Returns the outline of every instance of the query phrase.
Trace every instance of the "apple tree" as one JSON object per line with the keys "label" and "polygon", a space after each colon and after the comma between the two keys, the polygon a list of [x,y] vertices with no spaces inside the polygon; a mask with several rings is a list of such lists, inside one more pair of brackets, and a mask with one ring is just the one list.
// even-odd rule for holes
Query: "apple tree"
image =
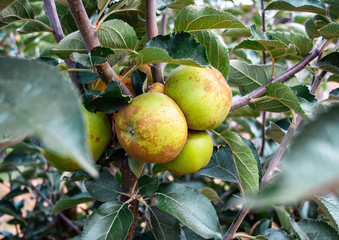
{"label": "apple tree", "polygon": [[[127,240],[260,239],[334,239],[339,239],[339,123],[339,2],[335,0],[247,0],[53,0],[0,0],[0,233],[4,239],[89,239]],[[187,111],[202,125],[213,126],[200,129],[191,126]],[[179,87],[168,80],[179,69],[194,69],[176,75],[174,82],[187,84]],[[218,123],[208,121],[219,114],[226,109]],[[204,90],[192,86],[199,81]],[[94,115],[100,115],[103,122],[98,123]],[[213,112],[200,115],[224,103]],[[168,163],[162,164],[166,156],[171,156]],[[173,155],[174,144],[180,144]],[[203,99],[199,93],[209,92]],[[133,127],[137,122],[142,130]],[[221,81],[217,88],[212,84]]]}

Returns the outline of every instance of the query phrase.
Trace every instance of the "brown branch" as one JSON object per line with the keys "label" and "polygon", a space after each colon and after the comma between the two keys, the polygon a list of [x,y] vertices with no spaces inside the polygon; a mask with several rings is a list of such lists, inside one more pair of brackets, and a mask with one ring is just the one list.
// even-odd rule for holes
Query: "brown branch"
{"label": "brown branch", "polygon": [[270,83],[279,82],[283,82],[287,80],[300,71],[315,58],[320,54],[320,51],[316,48],[310,52],[307,56],[298,63],[280,75],[267,82],[250,93],[246,95],[234,102],[233,103],[230,111],[232,111],[243,106],[248,105],[251,101],[252,99],[257,98],[261,96],[266,93],[266,88],[264,87],[270,84]]}
{"label": "brown branch", "polygon": [[[134,173],[131,170],[128,163],[128,158],[124,150],[122,150],[116,155],[117,161],[117,163],[122,176],[122,191],[127,194],[131,195],[132,198],[138,196],[135,194],[138,190],[137,181],[138,180]],[[129,209],[130,209],[133,214],[133,221],[129,229],[129,232],[127,237],[126,240],[133,240],[134,235],[135,231],[138,221],[138,212],[139,202],[136,198],[135,200],[131,201]],[[121,195],[120,199],[121,199],[122,203],[127,201],[131,198],[125,195]]]}
{"label": "brown branch", "polygon": [[231,240],[233,239],[235,234],[237,230],[240,226],[244,219],[248,213],[249,212],[247,208],[243,207],[238,213],[236,217],[232,223],[230,227],[224,236],[222,240]]}
{"label": "brown branch", "polygon": [[[146,0],[146,28],[148,39],[149,41],[153,38],[158,35],[158,29],[156,19],[156,1],[154,0]],[[152,64],[151,69],[154,83],[155,82],[165,83],[164,82],[162,70],[161,64],[162,63]]]}
{"label": "brown branch", "polygon": [[[44,0],[44,5],[50,24],[53,31],[52,32],[53,36],[57,43],[59,43],[64,37],[64,35],[60,22],[57,12],[56,7],[54,0]],[[76,86],[79,91],[81,91],[82,87],[83,86],[79,83],[75,72],[69,71],[69,75],[73,84]],[[66,59],[65,62],[68,66],[70,68],[75,68],[75,62],[70,59]]]}
{"label": "brown branch", "polygon": [[[88,17],[83,4],[81,0],[69,0],[68,3],[69,8],[75,22],[83,39],[86,46],[88,52],[90,53],[93,48],[100,46],[100,43],[94,27],[92,25]],[[102,64],[95,65],[97,71],[100,77],[106,84],[113,79],[114,81],[118,82],[123,94],[126,95],[133,95],[120,79],[113,70],[107,61]]]}

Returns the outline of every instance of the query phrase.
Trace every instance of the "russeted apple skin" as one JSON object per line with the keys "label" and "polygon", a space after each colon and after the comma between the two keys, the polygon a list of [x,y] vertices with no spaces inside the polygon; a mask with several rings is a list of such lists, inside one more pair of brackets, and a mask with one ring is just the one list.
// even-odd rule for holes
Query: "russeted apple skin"
{"label": "russeted apple skin", "polygon": [[208,67],[203,68],[188,66],[180,66],[172,71],[168,77],[165,84],[165,93],[176,102],[183,112],[187,121],[188,128],[195,130],[209,130],[214,129],[220,125],[225,119],[230,109],[232,101],[232,91],[221,73],[217,69]]}
{"label": "russeted apple skin", "polygon": [[186,141],[187,135],[187,124],[183,113],[174,101],[163,93],[149,92],[144,94],[140,95],[133,99],[132,103],[125,106],[118,112],[115,123],[117,136],[120,144],[132,158],[138,161],[146,163],[163,163],[168,162],[175,158],[181,151]]}
{"label": "russeted apple skin", "polygon": [[164,164],[165,169],[176,175],[182,175],[196,172],[207,165],[211,158],[213,151],[213,142],[211,136],[205,131],[201,131],[189,130],[187,140],[182,150],[176,158],[169,162]]}
{"label": "russeted apple skin", "polygon": [[[111,142],[112,134],[112,129],[111,124],[109,120],[106,115],[100,112],[94,113],[89,112],[84,107],[82,108],[84,115],[84,121],[87,135],[86,135],[89,145],[90,151],[94,160],[97,161]],[[40,150],[46,159],[51,165],[60,170],[65,171],[73,172],[82,171],[82,169],[73,158],[65,156],[43,149]]]}

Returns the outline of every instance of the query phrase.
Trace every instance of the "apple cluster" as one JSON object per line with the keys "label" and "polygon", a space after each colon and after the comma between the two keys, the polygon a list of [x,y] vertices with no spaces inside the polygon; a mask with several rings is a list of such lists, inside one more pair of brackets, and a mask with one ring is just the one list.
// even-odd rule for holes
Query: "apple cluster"
{"label": "apple cluster", "polygon": [[118,112],[115,123],[116,133],[120,144],[130,156],[140,162],[161,164],[167,170],[175,174],[180,175],[196,172],[207,165],[211,157],[213,150],[213,142],[206,130],[216,129],[225,119],[230,109],[232,100],[232,93],[230,88],[222,75],[217,69],[208,67],[203,68],[188,66],[178,66],[168,77],[165,83],[164,94],[160,91],[154,90],[140,95],[133,99],[132,103],[125,106]]}

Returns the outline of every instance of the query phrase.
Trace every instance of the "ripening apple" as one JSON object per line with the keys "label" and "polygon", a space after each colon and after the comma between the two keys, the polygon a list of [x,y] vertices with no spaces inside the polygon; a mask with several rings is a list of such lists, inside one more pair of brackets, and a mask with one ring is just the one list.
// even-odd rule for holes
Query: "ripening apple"
{"label": "ripening apple", "polygon": [[180,66],[172,71],[168,77],[165,84],[165,93],[176,102],[183,112],[187,121],[188,128],[195,130],[207,130],[214,129],[220,125],[225,119],[230,109],[232,101],[232,93],[230,88],[220,71],[213,67],[202,68],[189,66]]}
{"label": "ripening apple", "polygon": [[140,95],[133,99],[132,103],[125,106],[118,112],[115,123],[116,133],[120,144],[131,157],[138,161],[146,163],[164,163],[172,160],[180,153],[186,141],[187,135],[187,124],[183,113],[174,101],[163,93],[149,92]]}
{"label": "ripening apple", "polygon": [[148,92],[156,92],[165,94],[164,93],[164,85],[162,83],[156,82],[154,83],[150,86],[150,88]]}
{"label": "ripening apple", "polygon": [[176,158],[171,161],[167,163],[163,164],[164,170],[165,169],[176,175],[182,175],[196,172],[207,165],[211,158],[213,151],[213,142],[211,136],[205,131],[189,130],[187,140],[182,150]]}
{"label": "ripening apple", "polygon": [[[88,142],[91,154],[95,162],[97,161],[111,142],[112,132],[111,124],[109,120],[106,115],[100,112],[94,113],[89,112],[82,106],[86,133],[86,138]],[[74,158],[65,156],[60,156],[60,154],[54,153],[48,150],[42,148],[41,151],[44,156],[49,163],[56,168],[60,170],[65,171],[73,172],[82,171],[82,169],[77,163]]]}

